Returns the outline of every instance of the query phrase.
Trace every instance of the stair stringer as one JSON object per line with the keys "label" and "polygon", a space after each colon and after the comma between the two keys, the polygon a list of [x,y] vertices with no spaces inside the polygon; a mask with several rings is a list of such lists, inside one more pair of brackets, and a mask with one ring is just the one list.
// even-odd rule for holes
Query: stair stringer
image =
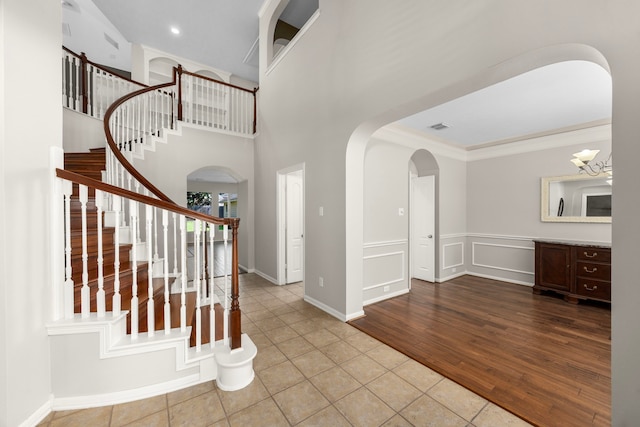
{"label": "stair stringer", "polygon": [[123,311],[119,316],[112,316],[110,312],[103,318],[98,318],[94,312],[85,320],[78,313],[71,319],[64,319],[47,324],[53,369],[52,388],[52,410],[65,410],[118,404],[159,395],[220,378],[222,382],[218,386],[224,390],[238,390],[250,384],[254,378],[253,361],[257,352],[256,347],[245,333],[242,337],[243,348],[231,350],[220,341],[213,346],[203,345],[199,352],[189,347],[190,327],[181,332],[179,328],[173,329],[170,335],[165,335],[164,331],[156,331],[152,338],[146,333],[139,333],[137,340],[126,334],[126,322],[127,312]]}
{"label": "stair stringer", "polygon": [[182,122],[177,122],[175,129],[165,128],[161,129],[160,136],[156,135],[151,135],[151,137],[146,139],[142,144],[138,144],[134,145],[135,149],[131,153],[131,158],[136,159],[144,160],[144,152],[149,151],[156,152],[156,145],[159,143],[168,144],[168,135],[170,134],[178,136],[182,136]]}

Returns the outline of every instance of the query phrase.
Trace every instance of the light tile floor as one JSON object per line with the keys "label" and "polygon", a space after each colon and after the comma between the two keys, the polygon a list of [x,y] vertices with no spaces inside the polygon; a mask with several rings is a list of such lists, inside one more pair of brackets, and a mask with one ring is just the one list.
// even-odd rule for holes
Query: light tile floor
{"label": "light tile floor", "polygon": [[242,274],[240,278],[243,329],[258,347],[258,354],[254,362],[255,378],[251,385],[239,391],[227,392],[218,389],[213,381],[156,397],[112,406],[72,411],[52,412],[40,426],[271,426],[451,426],[472,427],[529,426],[524,421],[393,349],[303,301],[303,287],[302,283],[278,287],[253,274]]}

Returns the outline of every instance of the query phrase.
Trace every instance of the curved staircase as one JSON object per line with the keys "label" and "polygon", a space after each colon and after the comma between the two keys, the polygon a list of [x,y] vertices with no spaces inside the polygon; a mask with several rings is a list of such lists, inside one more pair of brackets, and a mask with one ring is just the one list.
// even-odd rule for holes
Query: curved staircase
{"label": "curved staircase", "polygon": [[[214,379],[222,390],[238,390],[253,381],[252,361],[257,351],[249,337],[241,332],[238,279],[238,219],[213,217],[190,211],[175,204],[137,172],[128,159],[163,133],[175,128],[183,110],[180,86],[183,72],[181,68],[174,73],[174,82],[130,92],[109,106],[103,116],[107,146],[80,153],[59,153],[52,153],[52,167],[55,171],[53,206],[53,221],[60,224],[58,252],[52,259],[64,259],[64,274],[54,280],[54,320],[47,325],[51,341],[52,361],[57,367],[53,383],[54,396],[52,406],[56,410],[113,404],[155,395]],[[143,85],[130,81],[123,85],[98,86],[103,82],[118,79],[83,57],[80,76],[66,79],[62,90],[69,90],[69,84],[100,76],[88,85],[94,92],[84,95],[81,89],[71,91],[77,99],[87,100],[70,104],[96,106],[98,102],[90,97],[111,87],[137,89]],[[210,266],[214,266],[214,237],[221,233],[225,248],[231,243],[231,268],[223,277],[214,278]],[[234,122],[217,111],[211,129],[224,130]],[[198,76],[184,71],[187,92],[197,86]],[[203,101],[190,95],[190,102],[198,102],[198,109],[185,101],[185,108],[194,118]],[[84,114],[102,116],[102,108],[84,108]],[[208,82],[224,89],[216,92],[228,95],[234,87]],[[62,63],[73,53],[65,50]],[[205,123],[199,112],[197,118]]]}

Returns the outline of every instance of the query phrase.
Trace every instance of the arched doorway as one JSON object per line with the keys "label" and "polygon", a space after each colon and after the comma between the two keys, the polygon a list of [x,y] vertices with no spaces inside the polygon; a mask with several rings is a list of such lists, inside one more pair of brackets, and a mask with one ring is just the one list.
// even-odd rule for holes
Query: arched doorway
{"label": "arched doorway", "polygon": [[437,243],[438,239],[437,226],[437,183],[438,167],[437,162],[433,155],[426,150],[417,150],[411,157],[409,165],[410,183],[410,212],[409,251],[410,256],[409,271],[409,277],[430,282],[434,282],[436,278]]}

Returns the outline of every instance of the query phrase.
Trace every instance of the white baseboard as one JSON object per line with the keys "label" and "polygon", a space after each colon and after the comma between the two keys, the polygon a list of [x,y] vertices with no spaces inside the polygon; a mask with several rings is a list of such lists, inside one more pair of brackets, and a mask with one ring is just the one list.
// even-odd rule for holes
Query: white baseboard
{"label": "white baseboard", "polygon": [[439,283],[445,282],[465,275],[468,274],[466,271],[462,271],[462,272],[457,273],[447,276],[439,278],[436,278],[436,282]]}
{"label": "white baseboard", "polygon": [[309,296],[305,295],[303,300],[320,309],[345,323],[352,318],[358,317],[364,314],[364,313],[356,315],[352,317],[348,316],[343,313],[339,312],[331,307]]}
{"label": "white baseboard", "polygon": [[270,282],[275,285],[278,285],[277,279],[274,278],[260,271],[261,270],[254,269],[254,273]]}
{"label": "white baseboard", "polygon": [[500,281],[529,287],[533,287],[534,284],[532,283],[521,281],[490,275],[483,274],[472,272],[466,272],[466,274],[473,276]]}
{"label": "white baseboard", "polygon": [[80,409],[114,405],[152,397],[168,393],[198,384],[202,382],[199,374],[196,374],[159,384],[144,387],[135,389],[87,396],[82,396],[54,398],[51,407],[54,411]]}
{"label": "white baseboard", "polygon": [[403,289],[392,293],[383,295],[363,302],[363,306],[365,306],[371,304],[388,299],[409,293],[411,291],[408,289]]}
{"label": "white baseboard", "polygon": [[52,410],[52,403],[53,397],[49,397],[51,398],[46,402],[32,414],[24,421],[18,427],[29,427],[36,426],[46,418]]}

